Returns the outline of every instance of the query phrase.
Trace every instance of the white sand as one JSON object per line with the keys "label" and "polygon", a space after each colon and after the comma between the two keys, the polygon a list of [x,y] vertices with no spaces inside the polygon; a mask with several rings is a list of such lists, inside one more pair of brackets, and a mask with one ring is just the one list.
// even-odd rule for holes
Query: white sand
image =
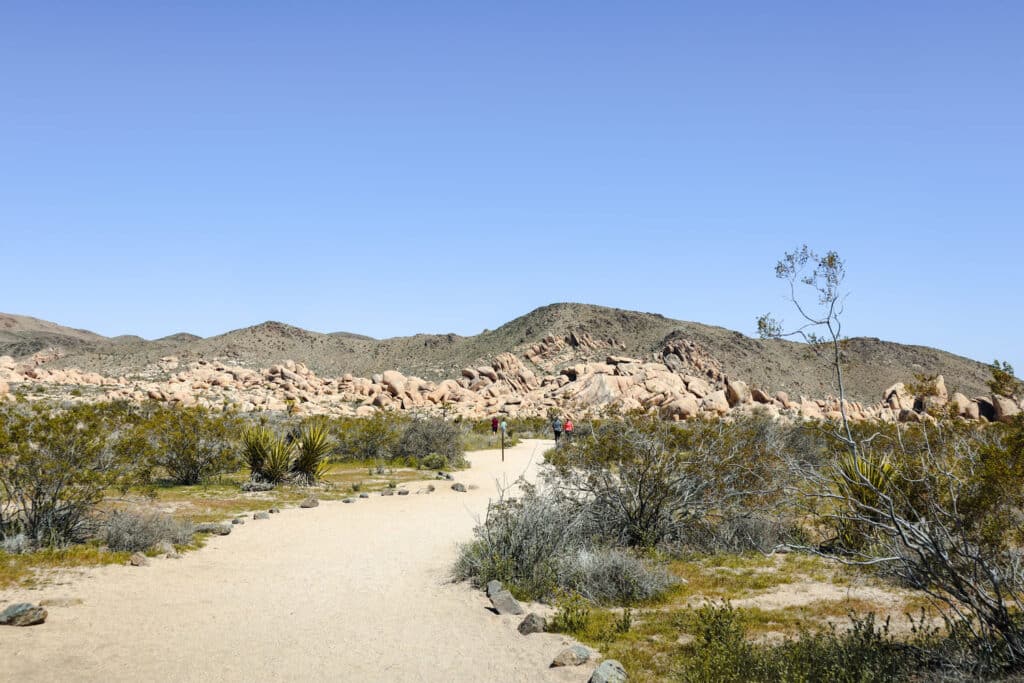
{"label": "white sand", "polygon": [[248,520],[229,536],[212,538],[205,548],[178,560],[154,559],[149,567],[106,566],[66,576],[38,590],[0,590],[0,604],[58,597],[81,598],[83,604],[49,608],[49,621],[33,628],[0,628],[0,679],[26,681],[84,680],[295,681],[586,681],[595,665],[566,669],[547,669],[551,659],[569,640],[551,633],[522,636],[515,630],[521,617],[500,617],[488,610],[489,602],[480,592],[447,581],[458,543],[469,539],[476,519],[496,493],[496,479],[512,481],[525,471],[531,476],[547,442],[529,441],[508,451],[503,465],[496,450],[471,453],[472,469],[457,474],[457,480],[478,488],[459,494],[440,481],[434,494],[416,495],[419,484],[410,484],[412,496],[373,497],[350,504],[323,502],[315,509],[287,509],[265,521]]}

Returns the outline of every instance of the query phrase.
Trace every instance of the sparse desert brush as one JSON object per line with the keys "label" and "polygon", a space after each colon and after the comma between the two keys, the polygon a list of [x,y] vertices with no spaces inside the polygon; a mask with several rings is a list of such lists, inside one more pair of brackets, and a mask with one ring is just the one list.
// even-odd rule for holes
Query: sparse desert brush
{"label": "sparse desert brush", "polygon": [[144,551],[163,541],[179,545],[186,545],[192,541],[193,528],[191,523],[176,520],[169,515],[155,512],[143,513],[128,511],[114,511],[107,519],[101,536],[105,544],[115,551],[127,551],[131,552]]}

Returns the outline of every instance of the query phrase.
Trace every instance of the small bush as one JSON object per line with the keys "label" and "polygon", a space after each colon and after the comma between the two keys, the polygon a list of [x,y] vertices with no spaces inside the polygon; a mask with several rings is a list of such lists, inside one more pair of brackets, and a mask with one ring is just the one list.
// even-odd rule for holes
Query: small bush
{"label": "small bush", "polygon": [[435,453],[431,453],[420,460],[420,466],[425,469],[440,470],[445,469],[447,464],[446,459],[442,455]]}
{"label": "small bush", "polygon": [[425,418],[412,421],[403,432],[397,446],[399,454],[412,458],[422,460],[430,456],[436,456],[431,462],[436,463],[440,457],[441,467],[430,466],[434,469],[464,465],[463,448],[459,429],[452,423],[434,418]]}
{"label": "small bush", "polygon": [[594,550],[581,549],[563,556],[558,561],[558,586],[576,592],[595,604],[604,605],[624,605],[652,599],[662,594],[679,581],[664,569],[652,568],[643,560],[620,550],[603,548]]}
{"label": "small bush", "polygon": [[556,611],[548,627],[549,631],[558,633],[579,634],[586,630],[590,620],[591,608],[586,598],[574,591],[559,590],[555,599]]}
{"label": "small bush", "polygon": [[688,682],[725,681],[745,682],[834,681],[841,683],[870,683],[905,679],[922,663],[914,661],[913,648],[896,641],[889,635],[887,622],[876,627],[874,614],[852,618],[852,629],[839,633],[834,627],[818,633],[802,632],[798,638],[788,640],[778,645],[757,645],[748,640],[742,613],[727,605],[708,605],[692,614],[692,629],[696,638],[693,644],[685,647],[678,676],[679,680]]}
{"label": "small bush", "polygon": [[142,552],[163,541],[167,541],[179,545],[189,544],[192,540],[193,528],[190,523],[177,521],[168,515],[159,513],[136,513],[128,511],[116,511],[110,515],[103,530],[102,538],[105,544],[115,551]]}

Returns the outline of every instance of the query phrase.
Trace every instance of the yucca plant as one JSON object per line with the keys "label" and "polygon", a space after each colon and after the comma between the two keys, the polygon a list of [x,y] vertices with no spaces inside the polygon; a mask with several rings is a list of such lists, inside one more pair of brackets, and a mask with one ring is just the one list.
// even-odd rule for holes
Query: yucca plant
{"label": "yucca plant", "polygon": [[264,426],[248,429],[243,437],[243,453],[251,472],[252,479],[275,483],[279,483],[287,479],[291,473],[294,459],[294,445],[278,437],[268,428]]}
{"label": "yucca plant", "polygon": [[885,508],[884,498],[890,492],[895,474],[895,468],[887,456],[874,457],[852,453],[847,453],[837,460],[832,475],[833,484],[841,497],[852,507],[853,518],[841,517],[838,530],[840,537],[848,547],[859,547],[866,539],[870,526],[864,522],[879,518]]}
{"label": "yucca plant", "polygon": [[314,484],[325,476],[327,468],[327,459],[332,450],[332,446],[329,427],[323,421],[303,425],[298,431],[292,443],[296,448],[296,455],[291,466],[292,471],[298,479],[309,485]]}
{"label": "yucca plant", "polygon": [[264,426],[250,428],[243,433],[243,456],[251,472],[252,478],[262,478],[262,473],[267,457],[267,452],[275,438],[272,432]]}
{"label": "yucca plant", "polygon": [[294,444],[288,442],[283,439],[274,437],[268,446],[260,475],[263,480],[274,483],[279,483],[288,480],[292,474],[295,457]]}

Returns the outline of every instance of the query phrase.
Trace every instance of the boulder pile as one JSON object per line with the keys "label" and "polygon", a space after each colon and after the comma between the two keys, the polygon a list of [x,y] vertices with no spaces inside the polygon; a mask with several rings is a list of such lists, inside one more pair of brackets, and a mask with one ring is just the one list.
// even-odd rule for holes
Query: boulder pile
{"label": "boulder pile", "polygon": [[[320,377],[302,362],[287,360],[266,368],[253,369],[216,360],[201,359],[185,363],[171,355],[131,376],[109,377],[72,368],[47,367],[62,355],[58,349],[41,352],[20,361],[0,356],[0,400],[20,389],[29,400],[43,395],[71,401],[150,400],[176,405],[194,405],[245,412],[273,411],[340,416],[368,416],[378,411],[436,412],[475,420],[499,414],[514,416],[546,415],[552,407],[567,415],[581,416],[611,407],[652,412],[672,420],[760,413],[787,419],[838,420],[844,412],[852,420],[922,422],[941,412],[970,420],[1007,421],[1024,410],[1024,402],[1014,397],[949,395],[941,375],[916,395],[902,382],[887,388],[878,403],[868,405],[829,397],[790,396],[786,393],[753,386],[730,375],[713,355],[692,340],[678,338],[667,341],[661,351],[640,359],[620,354],[623,346],[612,339],[596,339],[585,333],[572,333],[562,338],[550,337],[461,370],[458,376],[432,382],[391,369],[365,378],[346,373],[338,377]],[[596,350],[605,360],[593,360]]]}

